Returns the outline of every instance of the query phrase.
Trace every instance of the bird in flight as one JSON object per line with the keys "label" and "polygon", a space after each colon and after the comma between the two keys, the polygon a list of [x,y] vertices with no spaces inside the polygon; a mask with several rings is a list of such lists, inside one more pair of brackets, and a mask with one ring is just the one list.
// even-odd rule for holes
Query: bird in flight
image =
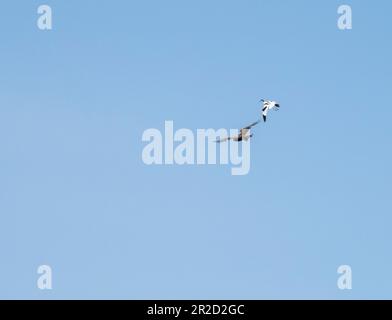
{"label": "bird in flight", "polygon": [[250,129],[255,126],[261,121],[259,120],[246,127],[242,128],[238,134],[234,136],[224,137],[226,138],[216,140],[216,143],[221,143],[230,140],[237,141],[235,142],[248,141],[252,136],[253,138],[253,134],[250,134]]}
{"label": "bird in flight", "polygon": [[261,99],[260,102],[263,102],[262,115],[264,122],[266,122],[267,118],[268,111],[272,109],[277,110],[280,108],[280,105],[275,101]]}

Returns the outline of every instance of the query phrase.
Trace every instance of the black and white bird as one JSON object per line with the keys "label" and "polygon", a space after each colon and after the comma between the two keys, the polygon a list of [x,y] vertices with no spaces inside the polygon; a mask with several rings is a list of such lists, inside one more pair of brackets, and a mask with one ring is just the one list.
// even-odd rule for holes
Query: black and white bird
{"label": "black and white bird", "polygon": [[262,116],[265,123],[267,119],[267,117],[268,111],[272,109],[277,110],[280,108],[280,105],[275,101],[261,99],[260,102],[263,102],[262,112]]}
{"label": "black and white bird", "polygon": [[230,140],[237,141],[235,142],[248,141],[252,136],[253,138],[253,134],[250,133],[251,128],[255,126],[259,123],[260,123],[260,119],[259,121],[257,121],[248,126],[241,129],[240,130],[239,134],[238,134],[234,136],[224,137],[226,138],[216,140],[216,143],[221,143]]}

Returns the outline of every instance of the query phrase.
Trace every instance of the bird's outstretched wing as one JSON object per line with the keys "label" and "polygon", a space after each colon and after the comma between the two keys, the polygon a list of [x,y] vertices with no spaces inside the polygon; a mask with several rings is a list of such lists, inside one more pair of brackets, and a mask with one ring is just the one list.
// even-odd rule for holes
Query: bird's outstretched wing
{"label": "bird's outstretched wing", "polygon": [[241,129],[240,132],[240,136],[245,137],[246,137],[252,127],[256,126],[260,121],[260,120],[257,121],[248,126]]}
{"label": "bird's outstretched wing", "polygon": [[260,123],[260,120],[257,121],[248,126],[241,129],[242,130],[246,129],[247,130],[248,130],[255,126],[259,123]]}

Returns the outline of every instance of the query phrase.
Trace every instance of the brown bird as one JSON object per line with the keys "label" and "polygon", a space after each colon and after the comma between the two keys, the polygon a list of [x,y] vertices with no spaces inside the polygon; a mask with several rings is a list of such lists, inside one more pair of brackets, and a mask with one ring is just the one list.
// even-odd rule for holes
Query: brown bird
{"label": "brown bird", "polygon": [[255,122],[248,126],[241,129],[238,135],[226,137],[222,139],[216,140],[216,143],[221,143],[230,140],[237,141],[235,142],[248,141],[252,136],[253,138],[253,134],[250,134],[250,129],[255,126],[260,122],[260,120],[256,122]]}

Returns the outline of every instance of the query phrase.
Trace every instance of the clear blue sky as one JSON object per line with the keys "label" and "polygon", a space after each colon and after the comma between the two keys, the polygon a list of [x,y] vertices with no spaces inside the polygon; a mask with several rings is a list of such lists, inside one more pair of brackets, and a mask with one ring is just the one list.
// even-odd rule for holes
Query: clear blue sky
{"label": "clear blue sky", "polygon": [[[392,4],[388,1],[171,1],[53,1],[6,1],[1,4],[0,134],[0,298],[107,298],[136,299],[208,298],[252,299],[275,298],[392,298],[391,111]],[[145,166],[141,160],[143,130],[149,128],[163,129],[164,120],[173,120],[176,128],[237,128],[257,119],[259,112],[258,100],[263,97],[279,100],[282,109],[254,130],[250,175],[233,178],[229,166]],[[53,12],[53,31],[38,31],[36,9],[41,4],[51,5]],[[37,290],[37,266],[48,263],[53,269],[53,291]],[[337,9],[340,4],[352,4],[353,31],[340,31],[337,27]],[[353,269],[353,290],[344,292],[337,288],[337,267],[348,263]]]}

